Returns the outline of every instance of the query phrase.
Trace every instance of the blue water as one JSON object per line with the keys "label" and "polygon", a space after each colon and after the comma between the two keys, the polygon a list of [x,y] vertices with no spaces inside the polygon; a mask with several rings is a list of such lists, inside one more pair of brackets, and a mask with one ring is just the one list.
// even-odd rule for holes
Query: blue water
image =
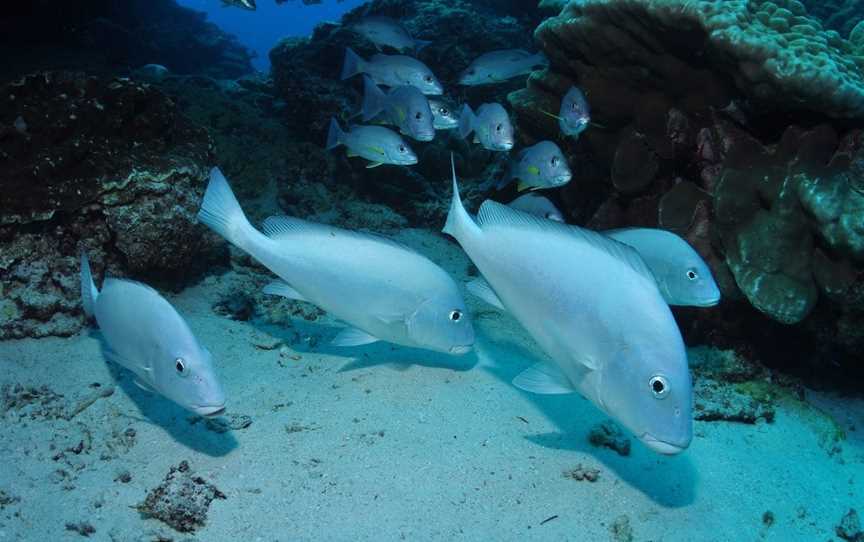
{"label": "blue water", "polygon": [[218,0],[177,0],[178,4],[207,13],[209,20],[228,32],[237,36],[243,44],[256,53],[253,64],[259,71],[269,71],[270,63],[268,54],[271,48],[282,38],[309,35],[316,25],[325,21],[338,21],[342,14],[364,3],[364,0],[345,0],[341,2],[327,0],[315,5],[305,5],[299,0],[278,5],[272,0],[260,0],[257,4],[257,11],[251,11],[225,6]]}

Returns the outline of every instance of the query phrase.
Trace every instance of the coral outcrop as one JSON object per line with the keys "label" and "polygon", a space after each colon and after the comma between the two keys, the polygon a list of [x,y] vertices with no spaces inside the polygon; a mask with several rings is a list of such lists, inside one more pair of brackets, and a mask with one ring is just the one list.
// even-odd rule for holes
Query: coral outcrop
{"label": "coral outcrop", "polygon": [[41,72],[3,86],[0,103],[0,186],[3,194],[0,227],[0,339],[55,334],[66,335],[78,331],[82,324],[78,283],[80,250],[87,250],[98,271],[107,266],[115,274],[155,277],[185,274],[191,276],[203,267],[214,246],[194,218],[212,164],[211,143],[207,133],[180,113],[175,103],[156,89],[126,80],[96,78],[73,72]]}

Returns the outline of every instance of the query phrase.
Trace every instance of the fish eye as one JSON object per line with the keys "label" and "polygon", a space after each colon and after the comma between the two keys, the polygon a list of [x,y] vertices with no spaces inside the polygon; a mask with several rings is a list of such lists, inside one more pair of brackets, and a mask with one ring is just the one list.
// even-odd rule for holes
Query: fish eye
{"label": "fish eye", "polygon": [[431,75],[426,75],[424,78],[425,81],[429,83],[431,83],[433,79]]}
{"label": "fish eye", "polygon": [[699,277],[698,276],[697,272],[693,269],[689,269],[687,272],[687,277],[690,281],[695,280]]}
{"label": "fish eye", "polygon": [[664,398],[668,395],[669,391],[669,386],[667,381],[665,377],[661,375],[653,375],[649,381],[649,385],[653,394],[655,398],[660,399]]}
{"label": "fish eye", "polygon": [[403,145],[399,145],[398,150],[400,153],[404,153],[406,150],[405,146]]}
{"label": "fish eye", "polygon": [[447,109],[442,107],[442,108],[439,109],[439,113],[442,115],[446,115],[449,113]]}
{"label": "fish eye", "polygon": [[578,111],[578,104],[575,102],[574,101],[571,105],[571,109],[574,111]]}
{"label": "fish eye", "polygon": [[556,167],[558,164],[559,160],[557,156],[553,156],[551,159],[551,163],[552,167]]}
{"label": "fish eye", "polygon": [[457,309],[458,310],[454,310],[449,313],[449,319],[454,322],[458,322],[460,321],[462,317],[462,313],[461,311]]}
{"label": "fish eye", "polygon": [[186,365],[184,359],[179,357],[175,359],[175,369],[179,374],[184,376],[188,373]]}
{"label": "fish eye", "polygon": [[421,120],[423,118],[422,114],[423,113],[418,111],[415,115],[415,117],[417,120]]}
{"label": "fish eye", "polygon": [[495,129],[496,129],[497,132],[501,132],[503,127],[503,125],[502,124],[498,124]]}

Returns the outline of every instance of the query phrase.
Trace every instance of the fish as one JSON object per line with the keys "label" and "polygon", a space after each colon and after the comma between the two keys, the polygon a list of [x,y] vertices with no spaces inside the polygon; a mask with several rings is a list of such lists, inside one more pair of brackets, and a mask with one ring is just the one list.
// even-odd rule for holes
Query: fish
{"label": "fish", "polygon": [[552,188],[563,186],[570,182],[572,174],[566,159],[561,150],[556,144],[550,141],[543,141],[522,150],[511,161],[508,173],[496,187],[500,190],[516,178],[518,181],[517,190]]}
{"label": "fish", "polygon": [[419,141],[430,141],[434,139],[435,133],[433,122],[433,115],[427,98],[414,86],[400,86],[391,88],[386,94],[376,85],[368,75],[364,75],[364,96],[361,113],[363,122],[371,120],[383,112],[383,119],[399,128],[400,133]]}
{"label": "fish", "polygon": [[693,432],[692,409],[693,394],[685,346],[672,313],[660,293],[651,272],[634,249],[597,232],[536,217],[488,200],[481,205],[476,221],[468,214],[460,199],[453,160],[451,156],[453,195],[443,232],[454,237],[483,276],[490,297],[514,317],[552,361],[535,364],[518,375],[512,383],[522,390],[543,394],[580,393],[609,416],[618,421],[654,452],[670,455],[680,453],[690,445]]}
{"label": "fish", "polygon": [[352,231],[287,216],[271,217],[263,222],[263,233],[252,226],[244,214],[227,181],[218,168],[213,168],[198,216],[199,221],[248,254],[278,276],[280,280],[267,286],[265,292],[314,304],[350,326],[338,333],[332,344],[336,346],[355,346],[381,341],[455,355],[467,354],[473,348],[474,334],[472,320],[460,291],[452,277],[434,262],[413,250],[382,236]]}
{"label": "fish", "polygon": [[222,0],[223,7],[235,7],[246,10],[252,11],[256,11],[257,7],[256,0]]}
{"label": "fish", "polygon": [[368,16],[351,25],[351,29],[361,35],[374,44],[378,50],[385,46],[390,47],[400,52],[408,50],[418,51],[432,43],[431,41],[421,40],[412,38],[401,22],[390,17],[380,16]]}
{"label": "fish", "polygon": [[614,230],[607,230],[602,234],[635,248],[654,276],[662,296],[669,305],[678,306],[710,307],[718,304],[722,296],[707,264],[688,242],[674,233],[666,230],[647,228],[625,228]]}
{"label": "fish", "polygon": [[476,115],[469,105],[464,105],[459,118],[459,135],[463,140],[474,131],[474,142],[479,143],[487,150],[498,151],[509,151],[514,146],[514,137],[513,128],[508,115],[504,107],[497,103],[484,103],[478,109]]}
{"label": "fish", "polygon": [[218,416],[225,411],[226,397],[214,369],[210,352],[200,344],[186,322],[170,303],[151,287],[135,281],[107,277],[100,292],[95,285],[86,253],[82,253],[80,278],[83,308],[86,315],[95,318],[104,340],[104,357],[134,372],[137,386],[161,395],[199,416]]}
{"label": "fish", "polygon": [[433,127],[437,130],[449,130],[458,127],[458,120],[454,108],[449,105],[446,101],[432,98],[428,100],[433,116]]}
{"label": "fish", "polygon": [[511,208],[537,216],[547,219],[559,222],[565,222],[563,215],[557,207],[547,198],[534,192],[529,192],[520,196],[508,204]]}
{"label": "fish", "polygon": [[544,111],[540,111],[544,114],[558,120],[559,128],[564,135],[576,138],[591,124],[590,108],[584,94],[578,87],[572,86],[562,99],[558,116]]}
{"label": "fish", "polygon": [[346,132],[342,130],[335,118],[331,118],[326,145],[327,151],[343,144],[347,147],[349,157],[359,156],[368,160],[367,168],[377,167],[383,164],[402,165],[415,165],[418,161],[417,155],[397,133],[383,126],[372,126],[354,125]]}
{"label": "fish", "polygon": [[478,57],[461,73],[458,79],[459,84],[469,86],[499,83],[518,76],[530,73],[533,69],[547,65],[549,61],[542,52],[533,53],[520,49],[509,49],[489,52]]}
{"label": "fish", "polygon": [[158,83],[163,81],[170,75],[170,71],[165,66],[158,64],[147,64],[133,71],[132,76],[136,79],[150,83]]}
{"label": "fish", "polygon": [[428,67],[420,61],[410,56],[376,54],[367,61],[360,57],[350,48],[346,48],[345,57],[340,79],[344,80],[361,73],[368,74],[377,85],[392,87],[408,85],[416,87],[425,95],[440,95],[444,92],[442,85]]}

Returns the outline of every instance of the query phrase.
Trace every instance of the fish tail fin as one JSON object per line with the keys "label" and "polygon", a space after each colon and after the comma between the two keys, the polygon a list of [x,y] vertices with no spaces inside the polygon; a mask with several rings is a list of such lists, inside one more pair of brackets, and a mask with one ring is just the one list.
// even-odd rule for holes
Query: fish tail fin
{"label": "fish tail fin", "polygon": [[334,148],[342,144],[342,139],[344,135],[344,131],[340,128],[338,121],[332,117],[331,118],[326,145],[326,149],[329,150]]}
{"label": "fish tail fin", "polygon": [[346,47],[345,56],[341,73],[341,79],[344,80],[353,76],[359,73],[363,70],[365,62],[362,58],[353,51],[350,47]]}
{"label": "fish tail fin", "polygon": [[415,52],[419,52],[422,49],[432,44],[433,42],[429,40],[414,39],[415,48]]}
{"label": "fish tail fin", "polygon": [[473,131],[475,116],[473,111],[469,105],[465,103],[460,114],[458,126],[460,139],[464,139]]}
{"label": "fish tail fin", "polygon": [[467,235],[473,232],[479,231],[479,228],[465,209],[462,203],[458,188],[458,184],[455,171],[455,161],[453,153],[451,151],[452,190],[453,190],[451,202],[445,225],[442,231],[452,236],[461,243]]}
{"label": "fish tail fin", "polygon": [[254,228],[249,222],[225,177],[218,168],[214,167],[211,171],[210,178],[200,209],[197,215],[198,220],[213,230],[229,242],[240,248],[244,248]]}
{"label": "fish tail fin", "polygon": [[82,306],[87,317],[93,317],[95,308],[96,299],[98,298],[99,292],[93,280],[88,258],[86,252],[82,251],[81,256],[81,271],[80,278],[82,301]]}
{"label": "fish tail fin", "polygon": [[373,118],[381,112],[384,108],[384,103],[386,96],[383,91],[379,88],[369,76],[365,74],[364,79],[364,97],[361,111],[363,122],[367,121]]}

